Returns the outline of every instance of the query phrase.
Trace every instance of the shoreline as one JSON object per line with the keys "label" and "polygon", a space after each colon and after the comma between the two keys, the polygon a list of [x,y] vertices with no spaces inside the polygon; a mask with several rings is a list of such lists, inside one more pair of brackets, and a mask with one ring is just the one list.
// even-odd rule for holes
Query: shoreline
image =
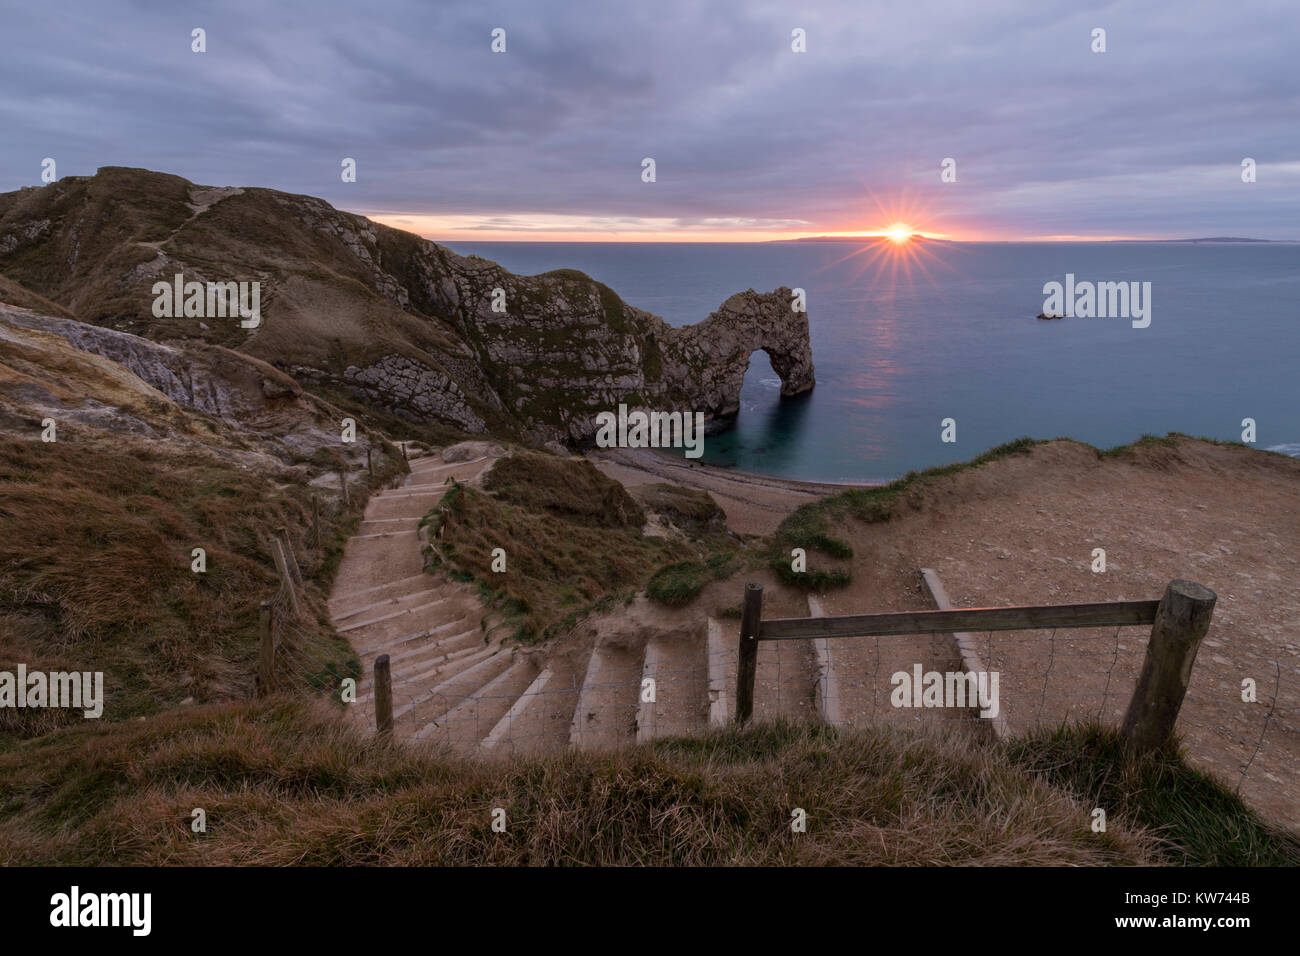
{"label": "shoreline", "polygon": [[813,482],[765,476],[690,462],[650,449],[611,448],[594,450],[583,456],[603,473],[629,488],[664,482],[705,491],[710,494],[726,514],[728,528],[739,534],[772,534],[786,516],[802,505],[853,487],[873,487],[865,483],[860,484]]}
{"label": "shoreline", "polygon": [[[831,493],[847,489],[882,487],[900,479],[905,475],[884,481],[839,481],[795,479],[700,462],[691,463],[666,453],[660,448],[596,448],[584,455],[595,462],[602,457],[617,463],[648,470],[658,467],[668,468],[675,475],[703,474],[722,480],[730,480],[737,484],[755,484],[767,487],[781,487],[796,491]],[[1300,459],[1300,443],[1283,443],[1270,446],[1255,445],[1243,446],[1255,451],[1270,452],[1284,457]],[[1149,438],[1173,437],[1215,443],[1238,444],[1176,432],[1169,432],[1164,435],[1143,435],[1113,448],[1125,448]],[[1069,441],[1102,452],[1109,450],[1069,436],[1056,436],[1051,438],[1031,439],[1036,442]],[[995,445],[973,456],[968,461],[990,451]],[[918,472],[947,465],[913,469]]]}
{"label": "shoreline", "polygon": [[[883,487],[887,482],[819,482],[768,476],[685,460],[651,448],[609,448],[592,450],[582,456],[605,474],[629,488],[661,482],[666,482],[705,491],[711,494],[726,514],[728,527],[740,534],[772,534],[786,516],[804,504],[851,489]],[[1209,443],[1217,445],[1231,444],[1169,432],[1167,436],[1145,436],[1118,448],[1141,447],[1150,437],[1162,445],[1170,439]],[[1039,439],[1043,445],[1062,442],[1085,447],[1098,454],[1117,449],[1099,449],[1075,438]],[[1284,460],[1300,460],[1300,456],[1255,446],[1240,446],[1251,451],[1267,452]]]}
{"label": "shoreline", "polygon": [[737,484],[751,484],[809,493],[832,493],[851,488],[881,487],[888,482],[850,481],[819,481],[788,478],[704,463],[700,461],[691,462],[653,448],[610,448],[594,450],[586,456],[594,461],[599,457],[615,463],[651,471],[662,469],[673,474],[700,475]]}

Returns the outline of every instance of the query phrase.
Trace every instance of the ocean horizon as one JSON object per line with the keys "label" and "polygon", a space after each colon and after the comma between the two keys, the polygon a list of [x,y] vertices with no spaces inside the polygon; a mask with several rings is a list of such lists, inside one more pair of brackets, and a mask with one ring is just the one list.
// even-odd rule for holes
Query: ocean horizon
{"label": "ocean horizon", "polygon": [[[615,290],[625,301],[678,326],[702,321],[734,292],[788,287],[805,289],[817,386],[807,395],[785,400],[766,353],[753,353],[734,425],[704,441],[703,463],[777,477],[830,482],[883,482],[917,470],[964,460],[1017,437],[1076,439],[1103,448],[1170,432],[1241,442],[1244,418],[1255,421],[1255,447],[1300,457],[1300,408],[1295,381],[1300,355],[1296,302],[1300,302],[1300,244],[1282,242],[920,242],[902,250],[882,242],[825,240],[752,243],[445,242],[449,249],[493,260],[512,272],[531,275],[562,268],[578,269]],[[1149,290],[1149,325],[1128,317],[1041,319],[1047,282],[1063,283],[1136,283]]]}

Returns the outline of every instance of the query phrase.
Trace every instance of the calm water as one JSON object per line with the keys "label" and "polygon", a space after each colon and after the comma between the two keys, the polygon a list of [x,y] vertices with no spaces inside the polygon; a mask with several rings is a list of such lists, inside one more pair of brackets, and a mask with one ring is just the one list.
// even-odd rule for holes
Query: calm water
{"label": "calm water", "polygon": [[[704,461],[761,473],[814,480],[888,480],[915,469],[966,459],[1015,437],[1073,437],[1103,448],[1170,431],[1240,441],[1242,418],[1257,420],[1257,446],[1300,454],[1300,244],[928,244],[901,262],[852,242],[736,244],[451,243],[460,254],[479,254],[523,275],[574,267],[614,288],[625,300],[678,326],[702,320],[736,290],[801,287],[806,290],[818,387],[806,399],[780,400],[779,381],[763,352],[755,353],[745,381],[736,428],[706,440]],[[1144,330],[1119,317],[1038,321],[1046,281],[1062,282],[1069,271],[1079,280],[1152,282],[1152,321]],[[951,416],[957,423],[956,444],[940,442],[940,421]]]}

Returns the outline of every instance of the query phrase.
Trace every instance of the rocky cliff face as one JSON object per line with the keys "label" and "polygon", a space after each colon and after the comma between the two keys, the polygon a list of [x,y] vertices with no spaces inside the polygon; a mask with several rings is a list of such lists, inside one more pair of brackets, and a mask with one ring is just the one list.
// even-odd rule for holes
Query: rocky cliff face
{"label": "rocky cliff face", "polygon": [[689,396],[699,404],[692,406],[712,417],[734,416],[739,410],[739,395],[752,352],[763,349],[781,380],[781,395],[792,396],[811,390],[815,384],[807,315],[793,310],[794,291],[783,286],[771,293],[759,294],[751,290],[731,296],[716,312],[697,325],[669,330],[665,345],[665,378],[675,394]]}
{"label": "rocky cliff face", "polygon": [[[47,187],[0,195],[0,272],[32,294],[56,303],[78,319],[166,342],[207,342],[257,357],[311,386],[340,389],[378,408],[415,420],[436,420],[470,432],[490,432],[545,442],[584,443],[595,433],[594,414],[623,404],[651,409],[697,411],[719,421],[737,413],[742,380],[753,350],[766,349],[787,396],[808,390],[815,384],[806,314],[793,311],[791,289],[738,293],[700,324],[674,329],[578,271],[562,270],[533,277],[517,276],[484,259],[459,256],[442,246],[337,210],[317,199],[265,190],[198,187],[176,176],[108,167],[93,177],[67,178]],[[261,282],[261,325],[245,330],[235,318],[155,315],[153,285],[178,275],[197,282]]]}
{"label": "rocky cliff face", "polygon": [[[202,344],[181,348],[155,343],[141,337],[0,303],[0,419],[16,431],[31,429],[48,414],[60,423],[70,422],[109,432],[122,432],[183,443],[198,441],[288,465],[304,462],[328,448],[324,463],[341,458],[356,466],[364,466],[367,448],[375,448],[375,437],[358,427],[355,442],[342,442],[343,412],[304,392],[291,377],[258,360],[221,347]],[[204,413],[212,425],[200,426],[181,409]]]}

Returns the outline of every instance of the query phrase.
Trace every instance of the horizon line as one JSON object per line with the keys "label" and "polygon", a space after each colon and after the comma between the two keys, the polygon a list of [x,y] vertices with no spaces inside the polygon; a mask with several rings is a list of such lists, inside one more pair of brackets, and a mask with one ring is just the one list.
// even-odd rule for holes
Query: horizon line
{"label": "horizon line", "polygon": [[[444,245],[456,243],[529,244],[561,244],[565,243],[615,245],[657,244],[746,245],[809,242],[891,241],[886,237],[875,235],[813,236],[773,239],[670,237],[607,238],[588,235],[569,235],[540,238],[457,236],[445,237],[415,233],[426,240]],[[921,236],[915,238],[921,242],[936,242],[946,244],[1017,244],[1090,243],[1154,243],[1291,244],[1300,243],[1300,239],[1266,239],[1250,237],[1185,237],[1073,236],[961,239]]]}
{"label": "horizon line", "polygon": [[[508,226],[496,229],[480,227],[439,229],[449,224],[434,217],[352,210],[374,222],[417,235],[427,240],[443,244],[462,242],[506,243],[677,244],[763,244],[797,242],[847,242],[873,240],[888,241],[891,235],[887,228],[849,231],[764,231],[717,229],[700,231],[664,229],[635,230],[567,229],[512,229]],[[958,244],[999,243],[1207,242],[1296,243],[1300,238],[1270,239],[1227,234],[1191,236],[1124,235],[1120,234],[1085,235],[1066,233],[1028,235],[1009,237],[980,237],[962,236],[919,228],[912,231],[911,240]]]}

